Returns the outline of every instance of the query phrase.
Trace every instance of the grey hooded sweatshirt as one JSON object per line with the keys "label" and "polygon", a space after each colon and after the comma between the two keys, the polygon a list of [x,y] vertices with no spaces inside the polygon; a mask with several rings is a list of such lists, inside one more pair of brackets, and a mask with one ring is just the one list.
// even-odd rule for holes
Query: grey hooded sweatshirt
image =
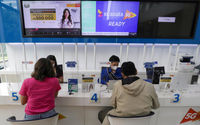
{"label": "grey hooded sweatshirt", "polygon": [[[116,83],[115,83],[112,94],[111,100],[112,106],[115,108],[107,113],[115,116],[140,116],[149,114],[152,109],[156,109],[159,108],[160,104],[159,105],[158,97],[155,90],[153,85],[150,83],[146,82],[143,80],[138,78],[138,79],[132,82],[133,83],[123,84],[121,80]],[[109,125],[107,118],[105,118],[103,124],[104,125]]]}

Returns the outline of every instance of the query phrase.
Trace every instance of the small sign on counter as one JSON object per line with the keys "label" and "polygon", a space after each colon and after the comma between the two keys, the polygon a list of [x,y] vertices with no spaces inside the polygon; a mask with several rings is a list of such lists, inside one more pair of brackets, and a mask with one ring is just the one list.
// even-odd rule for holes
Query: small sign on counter
{"label": "small sign on counter", "polygon": [[90,103],[100,103],[100,97],[101,99],[100,95],[100,92],[98,91],[99,92],[95,91],[91,93],[90,94]]}
{"label": "small sign on counter", "polygon": [[171,101],[171,103],[180,103],[181,97],[182,96],[178,93],[175,93],[172,98]]}
{"label": "small sign on counter", "polygon": [[68,79],[68,92],[78,92],[78,79]]}

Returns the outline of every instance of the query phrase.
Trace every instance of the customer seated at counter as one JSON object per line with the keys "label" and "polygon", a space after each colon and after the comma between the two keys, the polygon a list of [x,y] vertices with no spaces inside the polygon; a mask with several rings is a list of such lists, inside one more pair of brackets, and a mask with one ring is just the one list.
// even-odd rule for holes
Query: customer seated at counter
{"label": "customer seated at counter", "polygon": [[114,55],[113,55],[109,58],[110,66],[111,67],[102,67],[101,76],[101,84],[106,84],[110,81],[108,80],[118,80],[122,79],[121,73],[121,69],[119,68],[118,67],[120,61],[119,57],[118,57]]}
{"label": "customer seated at counter", "polygon": [[54,55],[50,55],[46,57],[48,58],[46,59],[50,60],[50,61],[54,68],[55,74],[56,72],[56,77],[58,78],[60,83],[63,83],[63,72],[62,65],[57,65],[56,57]]}
{"label": "customer seated at counter", "polygon": [[31,78],[25,79],[22,85],[21,89],[19,93],[20,94],[21,104],[23,105],[27,104],[25,108],[25,120],[33,120],[46,118],[52,116],[56,114],[55,109],[54,111],[55,103],[55,97],[57,97],[58,93],[58,92],[61,88],[58,80],[55,76],[55,74],[54,70],[50,61],[45,58],[42,58],[38,60],[34,67],[34,70],[31,76],[33,77]]}
{"label": "customer seated at counter", "polygon": [[126,62],[122,64],[121,70],[123,79],[114,84],[114,86],[111,99],[112,105],[112,107],[110,107],[106,108],[99,112],[98,116],[100,121],[103,125],[110,125],[108,118],[106,115],[109,114],[116,116],[126,117],[135,116],[141,116],[148,115],[152,109],[156,109],[160,106],[156,92],[153,85],[150,83],[148,83],[141,79],[137,76],[137,71],[133,62]]}

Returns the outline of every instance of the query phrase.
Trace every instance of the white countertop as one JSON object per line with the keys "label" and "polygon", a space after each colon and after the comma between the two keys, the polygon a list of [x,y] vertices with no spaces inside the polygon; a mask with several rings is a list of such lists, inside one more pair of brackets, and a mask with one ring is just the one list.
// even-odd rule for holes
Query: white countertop
{"label": "white countertop", "polygon": [[[90,100],[91,96],[93,95],[94,91],[93,91],[89,93],[83,93],[81,89],[82,84],[79,84],[79,88],[78,92],[73,94],[74,95],[69,95],[68,90],[68,85],[66,84],[61,84],[61,88],[62,88],[59,92],[58,96],[56,99],[56,105],[71,106],[109,106],[110,104],[111,90],[109,93],[106,89],[106,86],[101,86],[100,84],[96,84],[95,87],[96,92],[100,94],[100,101],[97,103],[91,103]],[[173,92],[165,91],[157,91],[161,107],[162,106],[200,106],[200,86],[194,85],[190,85],[187,90],[181,92],[179,91]],[[18,101],[13,101],[11,95],[11,91],[18,92],[19,92],[21,85],[21,83],[9,83],[11,84],[5,83],[0,83],[0,105],[20,105],[20,102]],[[172,103],[172,101],[171,101],[176,93],[179,93],[180,95],[180,102],[176,103]],[[155,87],[156,89],[158,88],[156,87]]]}

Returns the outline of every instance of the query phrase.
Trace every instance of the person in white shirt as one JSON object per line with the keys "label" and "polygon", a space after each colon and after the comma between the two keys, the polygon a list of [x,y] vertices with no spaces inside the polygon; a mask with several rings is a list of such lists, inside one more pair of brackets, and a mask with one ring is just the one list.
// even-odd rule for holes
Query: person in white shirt
{"label": "person in white shirt", "polygon": [[70,10],[66,8],[67,9],[64,9],[62,18],[61,23],[61,28],[73,28],[74,26],[74,24],[72,20]]}

